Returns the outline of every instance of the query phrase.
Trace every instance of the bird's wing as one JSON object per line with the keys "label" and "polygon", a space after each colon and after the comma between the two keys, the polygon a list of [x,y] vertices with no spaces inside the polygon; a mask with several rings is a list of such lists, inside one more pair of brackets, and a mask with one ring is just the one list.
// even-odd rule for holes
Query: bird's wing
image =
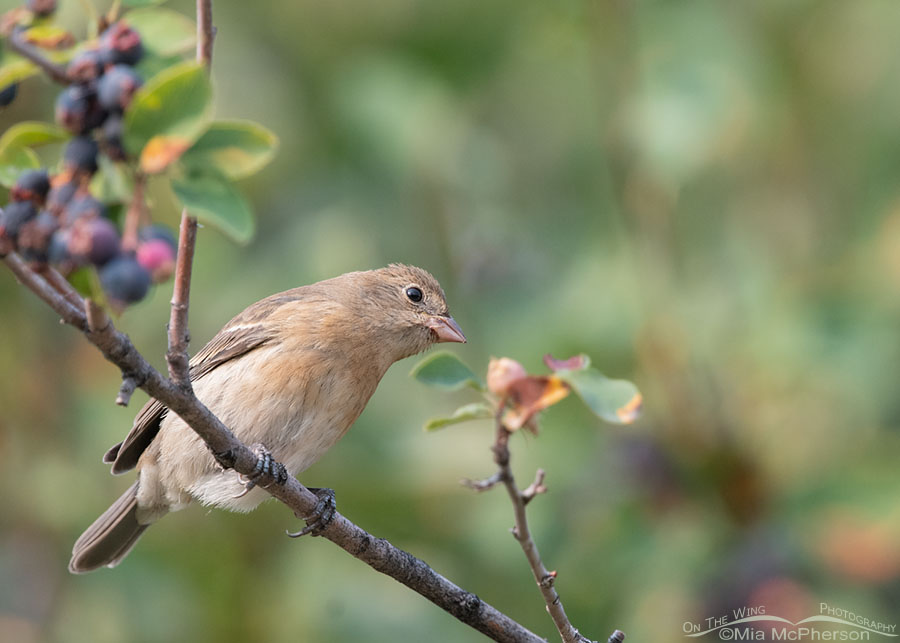
{"label": "bird's wing", "polygon": [[[259,347],[275,341],[274,334],[259,323],[240,324],[240,317],[234,320],[195,355],[191,361],[190,376],[192,381],[196,381],[225,362],[238,358]],[[168,408],[156,399],[150,399],[137,415],[132,428],[124,440],[107,451],[103,458],[104,462],[112,464],[112,474],[123,473],[135,467],[140,456],[156,436]]]}

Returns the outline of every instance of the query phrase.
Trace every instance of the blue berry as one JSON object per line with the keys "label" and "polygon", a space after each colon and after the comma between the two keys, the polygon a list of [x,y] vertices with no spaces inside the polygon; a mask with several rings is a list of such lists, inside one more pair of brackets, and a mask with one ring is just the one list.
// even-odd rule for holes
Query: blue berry
{"label": "blue berry", "polygon": [[92,174],[96,172],[98,168],[97,159],[98,151],[98,145],[93,139],[85,136],[80,136],[71,139],[66,148],[64,154],[64,165],[74,170],[83,172],[88,174]]}
{"label": "blue berry", "polygon": [[43,203],[50,189],[50,183],[49,176],[46,170],[42,169],[28,170],[21,173],[18,178],[10,193],[11,198],[15,200],[30,200],[40,205]]}
{"label": "blue berry", "polygon": [[0,107],[5,107],[9,105],[13,102],[17,95],[18,85],[16,82],[0,90]]}
{"label": "blue berry", "polygon": [[100,270],[100,276],[101,284],[110,299],[123,303],[129,304],[139,301],[145,297],[151,285],[151,277],[148,271],[143,268],[132,254],[124,254],[110,261]]}
{"label": "blue berry", "polygon": [[124,111],[129,105],[136,91],[143,83],[141,78],[130,66],[119,64],[108,68],[98,81],[97,86],[97,95],[100,106],[104,109],[111,111]]}

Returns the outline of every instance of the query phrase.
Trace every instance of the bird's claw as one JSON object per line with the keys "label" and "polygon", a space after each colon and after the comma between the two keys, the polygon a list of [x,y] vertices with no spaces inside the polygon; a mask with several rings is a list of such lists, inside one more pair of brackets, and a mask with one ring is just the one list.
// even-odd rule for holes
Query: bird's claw
{"label": "bird's claw", "polygon": [[295,538],[310,534],[314,536],[320,535],[323,530],[328,526],[333,519],[336,511],[336,503],[335,492],[329,488],[308,488],[317,496],[318,501],[312,514],[302,518],[307,524],[304,528],[296,532],[286,532],[289,537]]}
{"label": "bird's claw", "polygon": [[[238,474],[238,481],[243,486],[243,490],[233,498],[241,498],[259,485],[267,489],[272,483],[283,484],[288,480],[287,471],[283,464],[276,461],[268,450],[262,444],[255,444],[251,448],[258,458],[252,473],[248,475]],[[264,484],[259,484],[268,477]]]}

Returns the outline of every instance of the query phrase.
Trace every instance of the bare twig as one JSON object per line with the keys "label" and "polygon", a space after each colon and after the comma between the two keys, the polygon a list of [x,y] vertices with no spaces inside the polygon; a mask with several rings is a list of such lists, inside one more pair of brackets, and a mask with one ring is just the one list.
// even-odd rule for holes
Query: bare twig
{"label": "bare twig", "polygon": [[527,520],[526,505],[535,495],[547,491],[543,484],[545,473],[539,469],[534,482],[524,491],[519,490],[509,465],[510,455],[508,444],[511,433],[505,426],[502,419],[504,407],[501,403],[496,414],[496,438],[492,448],[498,471],[490,480],[497,478],[503,482],[513,505],[515,517],[515,525],[512,532],[522,548],[544,600],[548,611],[564,643],[590,643],[590,640],[581,635],[567,617],[559,595],[554,587],[557,573],[546,568],[542,560],[536,544],[532,537]]}
{"label": "bare twig", "polygon": [[461,484],[476,491],[481,492],[491,489],[502,481],[500,472],[498,471],[487,479],[479,480],[474,480],[466,478],[460,481]]}
{"label": "bare twig", "polygon": [[123,250],[130,251],[136,251],[139,241],[138,236],[140,227],[144,220],[145,202],[144,194],[146,182],[146,175],[138,169],[134,176],[134,188],[131,200],[125,214],[124,220],[121,246]]}
{"label": "bare twig", "polygon": [[116,400],[116,404],[120,406],[127,407],[132,396],[137,387],[137,382],[132,376],[123,375],[122,382]]}
{"label": "bare twig", "polygon": [[63,321],[83,331],[87,331],[87,322],[83,310],[75,306],[64,296],[52,286],[40,275],[30,269],[17,253],[10,253],[3,258],[3,260],[20,282],[31,290],[61,316]]}
{"label": "bare twig", "polygon": [[216,33],[216,30],[212,22],[212,0],[197,0],[197,51],[196,56],[198,61],[204,63],[208,69],[211,64],[213,45]]}
{"label": "bare twig", "polygon": [[41,276],[71,304],[75,307],[81,310],[84,308],[84,302],[81,296],[68,281],[64,276],[60,274],[57,270],[48,264],[43,264],[37,269]]}
{"label": "bare twig", "polygon": [[542,494],[547,492],[547,487],[544,485],[545,473],[544,469],[538,469],[536,473],[535,480],[524,490],[521,493],[523,501],[526,505],[537,495]]}
{"label": "bare twig", "polygon": [[[182,212],[172,298],[170,320],[168,330],[168,348],[166,356],[170,378],[180,386],[186,389],[190,388],[188,345],[190,340],[188,325],[189,302],[192,268],[198,222],[185,208]],[[212,0],[197,0],[196,6],[197,22],[197,39],[196,58],[210,70],[215,29],[212,23]]]}
{"label": "bare twig", "polygon": [[33,63],[39,67],[53,80],[59,83],[67,85],[71,82],[67,75],[64,67],[46,58],[38,48],[25,41],[21,30],[14,30],[8,38],[10,49]]}

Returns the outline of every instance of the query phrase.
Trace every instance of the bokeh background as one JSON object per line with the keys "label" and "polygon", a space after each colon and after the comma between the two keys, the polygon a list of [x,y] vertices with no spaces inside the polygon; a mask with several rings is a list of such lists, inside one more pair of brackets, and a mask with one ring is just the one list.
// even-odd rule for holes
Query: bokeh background
{"label": "bokeh background", "polygon": [[[539,437],[515,436],[512,466],[524,485],[543,466],[551,492],[528,507],[535,536],[575,625],[596,640],[620,627],[635,641],[683,641],[682,625],[753,605],[794,621],[817,613],[820,601],[893,624],[900,620],[900,182],[900,5],[894,0],[760,0],[752,2],[402,0],[295,2],[216,2],[214,75],[218,116],[256,119],[279,134],[282,149],[268,169],[242,184],[259,214],[257,238],[240,248],[210,228],[200,231],[191,314],[195,350],[238,310],[269,293],[342,273],[402,261],[425,266],[438,276],[470,343],[452,350],[480,371],[491,355],[512,357],[542,373],[541,355],[585,352],[608,375],[633,379],[645,395],[644,415],[634,427],[603,426],[572,398],[544,413]],[[423,599],[320,539],[289,540],[282,531],[298,525],[288,510],[272,501],[247,517],[194,507],[154,525],[121,567],[75,578],[65,568],[73,540],[131,481],[109,476],[99,456],[126,433],[142,395],[127,410],[114,406],[118,373],[10,277],[0,270],[0,638],[4,641],[478,641],[483,639]],[[550,641],[557,639],[520,550],[509,534],[512,510],[502,490],[476,496],[457,481],[492,473],[490,424],[476,422],[425,435],[420,425],[470,399],[427,390],[407,377],[414,359],[393,367],[352,432],[301,480],[336,489],[339,509],[367,530],[410,551]],[[162,368],[169,289],[165,285],[118,322],[153,362]],[[55,87],[32,78],[0,118],[0,130],[25,118],[50,120]],[[178,215],[170,196],[155,192],[154,217],[174,225]],[[80,2],[61,0],[64,19],[82,26]],[[192,15],[190,2],[168,3]]]}

